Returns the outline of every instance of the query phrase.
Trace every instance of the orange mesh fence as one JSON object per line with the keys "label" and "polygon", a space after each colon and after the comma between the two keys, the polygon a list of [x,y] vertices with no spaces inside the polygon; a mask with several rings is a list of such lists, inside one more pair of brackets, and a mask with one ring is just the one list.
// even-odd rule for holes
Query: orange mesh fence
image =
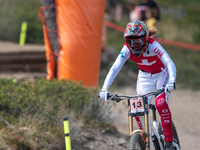
{"label": "orange mesh fence", "polygon": [[[184,49],[188,49],[196,51],[200,51],[200,45],[187,43],[179,42],[177,42],[173,41],[160,38],[155,39],[160,43],[173,46],[182,48]],[[112,28],[121,32],[124,32],[125,30],[125,28],[117,25],[111,22],[107,21],[105,21],[106,26]]]}
{"label": "orange mesh fence", "polygon": [[42,9],[48,9],[48,7],[41,7],[39,14],[39,16],[43,24],[43,30],[44,40],[46,52],[47,68],[46,66],[47,72],[47,77],[46,77],[48,80],[56,78],[55,77],[56,67],[54,55],[51,44],[48,34],[48,30],[50,30],[46,27],[44,15],[43,14]]}
{"label": "orange mesh fence", "polygon": [[187,49],[195,51],[200,51],[200,45],[187,43],[180,42],[170,41],[172,40],[167,40],[160,38],[158,38],[157,41],[163,44],[169,45],[182,48],[185,49]]}

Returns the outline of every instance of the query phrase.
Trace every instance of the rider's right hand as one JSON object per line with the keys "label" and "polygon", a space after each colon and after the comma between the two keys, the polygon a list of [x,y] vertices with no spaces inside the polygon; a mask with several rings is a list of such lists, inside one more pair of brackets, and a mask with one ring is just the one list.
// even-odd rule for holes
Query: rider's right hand
{"label": "rider's right hand", "polygon": [[107,101],[109,93],[108,92],[106,89],[102,89],[98,96],[99,98],[104,99],[106,100],[104,101]]}

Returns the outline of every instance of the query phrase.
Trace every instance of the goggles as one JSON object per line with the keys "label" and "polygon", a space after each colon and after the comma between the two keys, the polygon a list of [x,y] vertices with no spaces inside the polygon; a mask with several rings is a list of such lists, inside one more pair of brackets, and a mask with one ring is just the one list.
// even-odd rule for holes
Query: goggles
{"label": "goggles", "polygon": [[146,45],[146,41],[147,42],[145,37],[140,37],[142,38],[136,38],[132,39],[126,38],[126,44],[132,48],[133,50],[137,52],[138,50],[139,52],[145,43]]}

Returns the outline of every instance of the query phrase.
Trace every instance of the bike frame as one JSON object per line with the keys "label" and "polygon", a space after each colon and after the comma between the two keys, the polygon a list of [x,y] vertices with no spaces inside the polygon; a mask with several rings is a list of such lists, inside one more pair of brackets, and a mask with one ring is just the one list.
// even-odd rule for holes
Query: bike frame
{"label": "bike frame", "polygon": [[[159,94],[165,91],[163,90],[165,89],[160,89],[145,93],[147,94],[135,95],[129,95],[117,94],[115,95],[109,94],[107,99],[114,100],[117,102],[121,101],[122,100],[128,100],[128,114],[129,132],[129,139],[135,133],[139,133],[142,135],[143,135],[145,143],[145,150],[150,150],[150,141],[151,143],[150,134],[150,130],[148,129],[151,129],[156,137],[159,144],[159,146],[160,150],[164,150],[163,145],[161,142],[162,139],[164,142],[164,136],[160,136],[157,129],[156,110],[156,109],[155,105],[151,104],[148,104],[148,96],[151,96]],[[142,113],[138,114],[131,113],[130,99],[132,98],[143,98],[144,110]],[[143,130],[139,129],[135,130],[133,130],[133,117],[135,117],[136,116],[144,116]],[[153,123],[152,123],[150,118],[149,117],[149,110],[151,109],[153,113]],[[174,142],[173,141],[173,146],[174,144],[177,150],[179,150],[180,149],[178,144]],[[126,98],[127,99],[122,99],[122,98]],[[152,139],[152,142],[154,145],[153,141]]]}
{"label": "bike frame", "polygon": [[[148,100],[147,96],[154,95],[155,95],[164,91],[164,89],[160,89],[158,90],[152,91],[145,94],[139,95],[114,95],[118,97],[116,98],[123,97],[129,98],[128,99],[128,114],[129,132],[129,139],[135,133],[139,133],[143,135],[144,135],[145,145],[145,150],[150,150],[150,136],[149,127],[151,127],[151,128],[155,134],[158,140],[159,144],[161,150],[164,150],[162,144],[160,140],[160,137],[157,130],[156,112],[156,110],[155,106],[151,104],[150,105],[148,104]],[[145,110],[144,114],[143,114],[139,116],[144,116],[144,130],[139,129],[133,130],[133,117],[137,116],[136,114],[135,116],[131,114],[130,99],[131,98],[140,98],[138,97],[142,97],[144,101],[145,106]],[[153,113],[153,124],[149,125],[149,106],[154,106],[152,109]],[[121,98],[119,101],[122,100]]]}
{"label": "bike frame", "polygon": [[[135,130],[133,130],[133,117],[136,117],[132,115],[131,116],[130,107],[130,102],[128,99],[128,113],[129,129],[129,140],[131,136],[135,133],[139,133],[143,135],[144,135],[145,145],[145,150],[150,150],[150,140],[149,123],[149,110],[148,99],[147,97],[143,97],[145,102],[145,110],[146,110],[144,115],[141,116],[144,116],[144,130],[139,129]],[[151,127],[157,138],[158,139],[160,139],[160,137],[158,133],[157,128],[155,126],[157,126],[156,115],[156,110],[154,105],[151,105],[153,113],[153,124],[151,124]],[[163,148],[162,144],[160,140],[158,140],[159,144],[161,150],[163,150]],[[156,125],[155,124],[156,122]]]}
{"label": "bike frame", "polygon": [[[140,133],[144,135],[145,143],[145,150],[150,150],[150,137],[148,123],[149,125],[148,115],[149,114],[145,112],[144,119],[144,125],[145,131],[140,129],[134,130],[133,129],[133,117],[130,112],[131,108],[130,110],[130,102],[128,102],[128,111],[129,109],[128,113],[129,127],[129,139],[132,135],[132,134],[136,133]],[[145,103],[145,108],[147,111],[148,107],[148,104]]]}

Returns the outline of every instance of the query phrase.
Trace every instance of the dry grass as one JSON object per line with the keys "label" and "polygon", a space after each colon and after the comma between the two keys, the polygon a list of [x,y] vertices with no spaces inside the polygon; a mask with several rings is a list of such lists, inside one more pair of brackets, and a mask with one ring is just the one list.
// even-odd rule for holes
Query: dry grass
{"label": "dry grass", "polygon": [[15,125],[5,126],[0,129],[0,137],[1,143],[0,141],[0,146],[2,150],[9,150],[25,148],[30,149],[45,149],[49,150],[56,149],[61,149],[64,144],[64,135],[59,137],[55,134],[57,130],[57,132],[61,133],[62,127],[56,127],[52,129],[52,127],[48,126],[49,125],[45,123],[44,119],[39,119],[37,114],[33,116],[27,115],[29,116],[22,116],[21,115],[20,120],[18,125]]}

